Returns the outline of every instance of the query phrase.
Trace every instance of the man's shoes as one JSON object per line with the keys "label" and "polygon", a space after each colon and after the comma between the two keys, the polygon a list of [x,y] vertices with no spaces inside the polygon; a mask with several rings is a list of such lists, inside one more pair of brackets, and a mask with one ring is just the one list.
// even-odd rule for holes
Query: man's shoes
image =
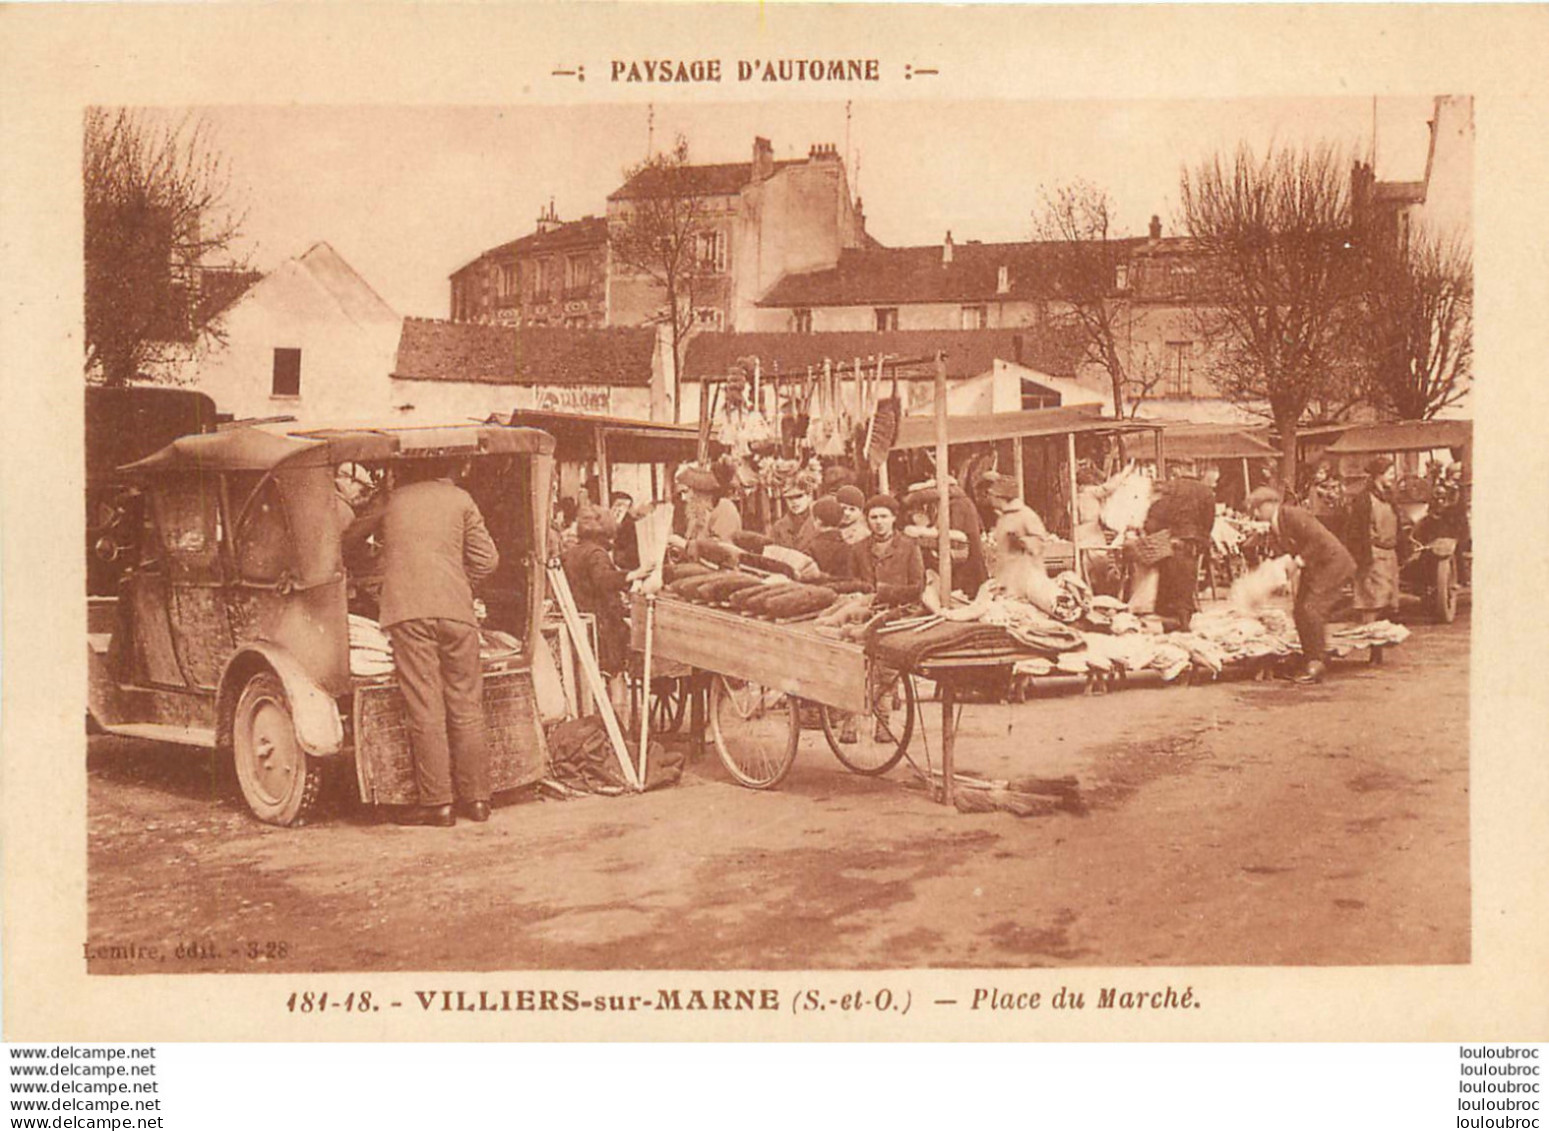
{"label": "man's shoes", "polygon": [[1295,682],[1299,684],[1317,684],[1323,682],[1326,670],[1325,664],[1320,661],[1310,661],[1303,672],[1295,677]]}
{"label": "man's shoes", "polygon": [[898,740],[892,733],[886,721],[879,718],[874,721],[873,741],[878,744],[885,745],[896,745]]}
{"label": "man's shoes", "polygon": [[452,827],[457,822],[451,804],[438,806],[420,805],[402,806],[395,809],[392,815],[393,822],[400,825],[409,826]]}
{"label": "man's shoes", "polygon": [[466,802],[460,802],[457,807],[457,811],[463,816],[472,821],[480,823],[487,822],[491,816],[491,806],[488,801],[477,800]]}
{"label": "man's shoes", "polygon": [[851,745],[857,744],[859,740],[857,727],[853,717],[847,717],[841,727],[839,738],[840,744]]}

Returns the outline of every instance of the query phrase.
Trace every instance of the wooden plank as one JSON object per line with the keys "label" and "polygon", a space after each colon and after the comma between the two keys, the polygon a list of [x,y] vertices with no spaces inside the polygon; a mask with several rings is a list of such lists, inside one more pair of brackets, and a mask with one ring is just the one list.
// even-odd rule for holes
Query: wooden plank
{"label": "wooden plank", "polygon": [[572,638],[583,672],[595,698],[597,711],[603,722],[625,780],[637,791],[643,788],[627,750],[627,745],[609,697],[607,683],[598,666],[595,653],[585,639],[585,629],[573,599],[567,579],[559,565],[549,565],[548,572],[550,585]]}
{"label": "wooden plank", "polygon": [[[696,668],[762,684],[811,701],[850,711],[866,711],[866,654],[859,644],[831,639],[804,627],[779,625],[666,597],[656,601],[653,647],[655,657],[684,663]],[[633,648],[643,651],[645,614],[642,598],[635,599]]]}

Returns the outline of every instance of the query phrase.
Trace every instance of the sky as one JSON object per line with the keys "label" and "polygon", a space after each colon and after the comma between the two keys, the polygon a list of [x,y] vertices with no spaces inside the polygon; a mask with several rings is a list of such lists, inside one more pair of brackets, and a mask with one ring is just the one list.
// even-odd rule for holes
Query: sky
{"label": "sky", "polygon": [[1180,169],[1245,142],[1254,147],[1329,142],[1360,158],[1370,153],[1375,118],[1380,179],[1419,180],[1425,164],[1430,98],[1288,100],[857,103],[842,103],[529,107],[223,107],[202,109],[246,207],[245,248],[263,271],[326,240],[402,315],[447,317],[449,274],[485,249],[529,233],[551,196],[562,220],[602,214],[625,169],[683,134],[697,163],[748,161],[754,135],[771,138],[777,159],[804,157],[812,144],[831,143],[847,154],[852,187],[863,199],[869,232],[891,246],[939,242],[949,229],[957,242],[1027,240],[1041,190],[1079,177],[1105,188],[1115,202],[1120,234],[1143,234],[1152,213],[1174,232]]}

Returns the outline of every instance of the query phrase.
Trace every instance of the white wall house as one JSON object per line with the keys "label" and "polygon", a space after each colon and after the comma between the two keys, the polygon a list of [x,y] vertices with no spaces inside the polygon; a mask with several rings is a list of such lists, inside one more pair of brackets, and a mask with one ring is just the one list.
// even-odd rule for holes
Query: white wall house
{"label": "white wall house", "polygon": [[663,396],[661,333],[655,328],[570,329],[409,318],[403,321],[379,422],[396,425],[460,423],[526,408],[650,421]]}
{"label": "white wall house", "polygon": [[317,243],[302,256],[288,260],[254,284],[227,310],[222,325],[224,341],[211,343],[182,366],[177,375],[181,381],[212,396],[220,410],[239,418],[291,415],[304,427],[381,423],[388,418],[391,374],[403,319],[326,243]]}

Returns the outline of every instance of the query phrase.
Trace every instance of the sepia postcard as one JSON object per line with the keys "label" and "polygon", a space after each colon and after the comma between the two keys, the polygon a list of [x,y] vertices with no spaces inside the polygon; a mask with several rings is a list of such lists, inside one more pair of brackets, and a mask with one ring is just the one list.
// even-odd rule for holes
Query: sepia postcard
{"label": "sepia postcard", "polygon": [[1543,1040],[1549,1032],[1549,705],[1535,661],[1546,621],[1545,303],[1545,11],[1490,7],[600,4],[11,7],[0,13],[3,469],[3,1017],[9,1040]]}

